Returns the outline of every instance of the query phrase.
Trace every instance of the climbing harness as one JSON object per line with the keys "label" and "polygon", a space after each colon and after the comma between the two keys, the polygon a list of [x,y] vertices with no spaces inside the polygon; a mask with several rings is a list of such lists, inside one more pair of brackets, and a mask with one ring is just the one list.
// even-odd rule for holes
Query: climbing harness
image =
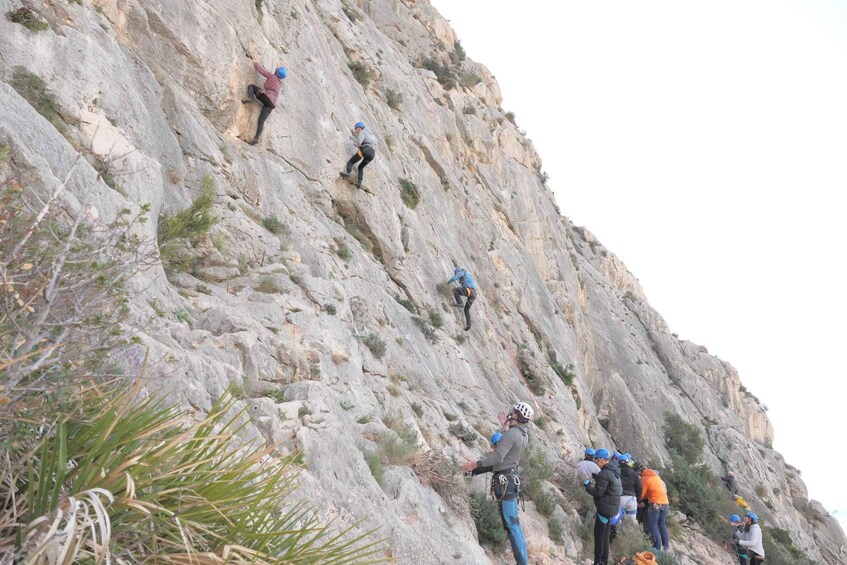
{"label": "climbing harness", "polygon": [[521,481],[516,468],[495,472],[492,477],[491,484],[491,493],[494,500],[499,503],[504,500],[523,499],[523,495]]}

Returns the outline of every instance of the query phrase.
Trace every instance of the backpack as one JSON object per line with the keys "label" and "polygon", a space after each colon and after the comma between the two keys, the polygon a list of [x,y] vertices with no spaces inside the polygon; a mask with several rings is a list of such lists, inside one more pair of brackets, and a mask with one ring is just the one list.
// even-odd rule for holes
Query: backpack
{"label": "backpack", "polygon": [[656,557],[653,553],[648,551],[638,553],[634,556],[633,563],[636,565],[656,565],[657,563]]}

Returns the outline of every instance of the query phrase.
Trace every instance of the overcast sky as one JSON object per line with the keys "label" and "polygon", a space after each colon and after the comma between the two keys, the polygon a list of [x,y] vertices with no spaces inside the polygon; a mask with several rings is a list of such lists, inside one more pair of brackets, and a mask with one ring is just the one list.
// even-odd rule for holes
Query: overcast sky
{"label": "overcast sky", "polygon": [[841,351],[847,351],[847,306],[844,263],[847,232],[843,194],[847,180],[847,0],[714,0],[694,3],[675,0],[610,1],[546,0],[431,0],[453,26],[471,58],[488,66],[502,87],[504,108],[515,112],[518,124],[535,143],[563,213],[590,230],[638,276],[650,301],[680,337],[702,344],[737,368],[745,385],[767,405],[776,433],[775,447],[800,469],[811,493],[847,526],[847,489],[832,485],[847,466],[847,450],[843,447],[846,375]]}

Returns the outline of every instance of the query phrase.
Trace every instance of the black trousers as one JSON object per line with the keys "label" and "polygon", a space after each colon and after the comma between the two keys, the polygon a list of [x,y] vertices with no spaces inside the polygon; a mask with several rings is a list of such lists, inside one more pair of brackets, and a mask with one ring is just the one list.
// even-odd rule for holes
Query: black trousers
{"label": "black trousers", "polygon": [[608,519],[605,524],[600,520],[600,516],[598,513],[595,518],[594,533],[594,565],[607,565],[609,556],[610,536],[610,524]]}
{"label": "black trousers", "polygon": [[354,166],[360,159],[361,161],[358,167],[358,183],[361,184],[363,177],[363,171],[366,165],[373,160],[375,156],[375,149],[369,145],[358,150],[348,161],[346,165],[346,173],[351,173]]}
{"label": "black trousers", "polygon": [[255,99],[263,104],[258,120],[256,133],[254,138],[258,140],[263,130],[264,124],[275,106],[265,94],[257,92],[261,89],[256,85],[252,84],[248,86],[248,98]]}
{"label": "black trousers", "polygon": [[462,297],[466,297],[467,299],[464,306],[464,312],[466,320],[466,324],[469,328],[471,324],[470,308],[477,297],[477,293],[475,289],[467,288],[468,289],[458,288],[454,288],[453,292],[455,301],[458,305],[462,305]]}

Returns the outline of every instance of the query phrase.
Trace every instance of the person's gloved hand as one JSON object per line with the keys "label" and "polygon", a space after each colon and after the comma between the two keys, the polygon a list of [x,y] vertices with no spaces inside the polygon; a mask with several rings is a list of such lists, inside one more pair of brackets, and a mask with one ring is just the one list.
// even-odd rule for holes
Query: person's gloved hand
{"label": "person's gloved hand", "polygon": [[598,474],[599,473],[592,473],[592,479],[593,477],[596,481],[596,478]]}
{"label": "person's gloved hand", "polygon": [[591,481],[590,479],[586,479],[584,482],[584,486],[586,486],[590,485]]}

